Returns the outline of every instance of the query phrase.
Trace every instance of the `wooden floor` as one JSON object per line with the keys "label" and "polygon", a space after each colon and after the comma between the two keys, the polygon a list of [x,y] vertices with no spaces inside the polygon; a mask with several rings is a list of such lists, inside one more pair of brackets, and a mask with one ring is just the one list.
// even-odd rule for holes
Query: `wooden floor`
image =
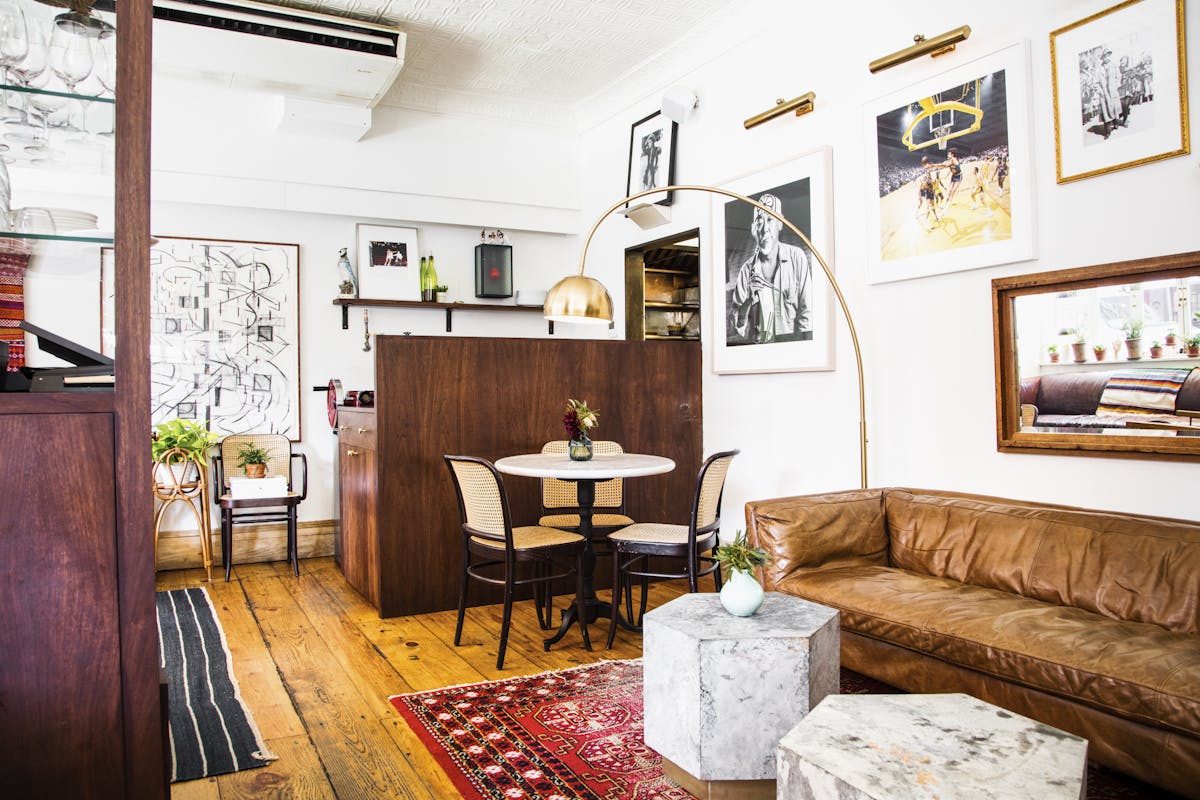
{"label": "wooden floor", "polygon": [[[158,573],[158,590],[206,586],[225,631],[242,694],[253,714],[269,749],[280,758],[267,767],[172,785],[172,798],[183,800],[249,798],[456,798],[458,793],[388,701],[389,695],[560,669],[600,660],[641,657],[641,635],[619,630],[613,650],[603,649],[607,620],[590,626],[594,651],[585,652],[577,627],[546,653],[531,600],[520,602],[514,610],[504,670],[495,669],[501,606],[468,609],[461,647],[453,646],[454,611],[383,620],[345,580],[331,558],[302,560],[298,579],[285,563],[238,565],[229,584],[214,570],[215,581],[205,584],[203,569]],[[687,582],[672,581],[651,586],[651,609],[685,591]],[[562,597],[555,600],[560,609],[570,598]]]}

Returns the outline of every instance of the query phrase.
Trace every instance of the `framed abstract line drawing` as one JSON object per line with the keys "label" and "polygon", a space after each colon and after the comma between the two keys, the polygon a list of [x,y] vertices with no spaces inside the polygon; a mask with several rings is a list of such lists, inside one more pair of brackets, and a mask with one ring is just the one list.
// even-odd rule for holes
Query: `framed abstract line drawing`
{"label": "framed abstract line drawing", "polygon": [[1028,44],[1023,41],[868,103],[865,116],[869,186],[867,249],[867,280],[871,283],[901,280],[1032,259],[1036,251],[1033,160],[1029,121]]}
{"label": "framed abstract line drawing", "polygon": [[[677,129],[676,123],[658,111],[633,124],[631,132],[626,196],[658,187],[672,184],[674,180],[674,158]],[[669,206],[673,199],[673,191],[648,196],[639,201]]]}
{"label": "framed abstract line drawing", "polygon": [[[713,370],[718,374],[834,370],[834,342],[833,293],[822,267],[807,246],[776,219],[743,201],[712,195],[711,282],[713,289]],[[761,202],[799,228],[832,267],[832,241],[831,148],[823,148],[765,170],[724,183],[719,187]]]}
{"label": "framed abstract line drawing", "polygon": [[[237,433],[276,433],[300,440],[298,295],[299,245],[293,244],[159,237],[149,252],[151,272],[151,395],[152,423],[178,418],[202,421],[220,436]],[[113,250],[105,247],[101,255],[101,342],[106,352],[112,352]]]}
{"label": "framed abstract line drawing", "polygon": [[1057,182],[1064,183],[1190,153],[1187,101],[1184,0],[1129,0],[1050,33],[1051,71],[1053,82]]}
{"label": "framed abstract line drawing", "polygon": [[359,281],[359,293],[361,298],[399,300],[421,300],[418,229],[404,227],[357,224],[357,269]]}

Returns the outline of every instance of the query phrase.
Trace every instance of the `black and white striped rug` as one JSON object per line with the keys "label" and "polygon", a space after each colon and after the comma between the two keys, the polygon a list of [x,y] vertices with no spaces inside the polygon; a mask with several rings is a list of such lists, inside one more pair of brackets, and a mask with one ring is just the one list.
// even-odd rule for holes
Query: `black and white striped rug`
{"label": "black and white striped rug", "polygon": [[276,757],[268,751],[249,711],[242,700],[224,634],[205,588],[159,591],[156,596],[160,647],[160,664],[168,677],[170,746],[172,761],[172,783],[264,766]]}

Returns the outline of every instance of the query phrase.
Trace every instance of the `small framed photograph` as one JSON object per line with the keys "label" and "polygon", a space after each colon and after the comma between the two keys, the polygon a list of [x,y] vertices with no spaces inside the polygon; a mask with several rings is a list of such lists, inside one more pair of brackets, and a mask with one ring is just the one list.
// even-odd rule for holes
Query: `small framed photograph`
{"label": "small framed photograph", "polygon": [[1187,109],[1184,0],[1129,0],[1050,33],[1051,70],[1053,81],[1057,180],[1060,184],[1190,153]]}
{"label": "small framed photograph", "polygon": [[[677,124],[663,115],[660,110],[632,124],[626,196],[672,184],[674,180],[674,158]],[[639,201],[669,206],[673,199],[673,191],[648,196]]]}
{"label": "small framed photograph", "polygon": [[867,278],[870,284],[902,280],[1033,259],[1036,252],[1033,160],[1029,116],[1028,42],[1020,42],[868,103],[865,111],[868,187]]}
{"label": "small framed photograph", "polygon": [[[713,371],[719,374],[833,370],[834,364],[833,290],[813,250],[777,219],[744,201],[717,195],[712,196],[711,283],[713,290]],[[832,267],[832,243],[831,149],[825,147],[789,161],[722,184],[721,188],[758,200],[797,227]]]}
{"label": "small framed photograph", "polygon": [[365,299],[420,300],[420,255],[417,228],[357,224],[357,266],[361,298]]}

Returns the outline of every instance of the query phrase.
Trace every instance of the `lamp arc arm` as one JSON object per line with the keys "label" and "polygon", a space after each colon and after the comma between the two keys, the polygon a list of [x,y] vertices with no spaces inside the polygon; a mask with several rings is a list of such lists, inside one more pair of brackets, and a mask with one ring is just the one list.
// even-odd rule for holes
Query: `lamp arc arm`
{"label": "lamp arc arm", "polygon": [[584,274],[588,249],[597,230],[602,222],[619,209],[633,201],[652,195],[672,191],[694,191],[722,196],[741,201],[761,210],[781,223],[800,238],[819,263],[837,299],[851,336],[856,362],[858,385],[860,457],[860,472],[861,488],[866,489],[868,485],[867,431],[866,426],[864,372],[860,344],[853,318],[841,289],[828,263],[803,232],[783,216],[765,205],[747,196],[724,189],[702,185],[676,184],[648,190],[631,195],[610,206],[593,224],[585,239],[580,258],[579,275]]}

